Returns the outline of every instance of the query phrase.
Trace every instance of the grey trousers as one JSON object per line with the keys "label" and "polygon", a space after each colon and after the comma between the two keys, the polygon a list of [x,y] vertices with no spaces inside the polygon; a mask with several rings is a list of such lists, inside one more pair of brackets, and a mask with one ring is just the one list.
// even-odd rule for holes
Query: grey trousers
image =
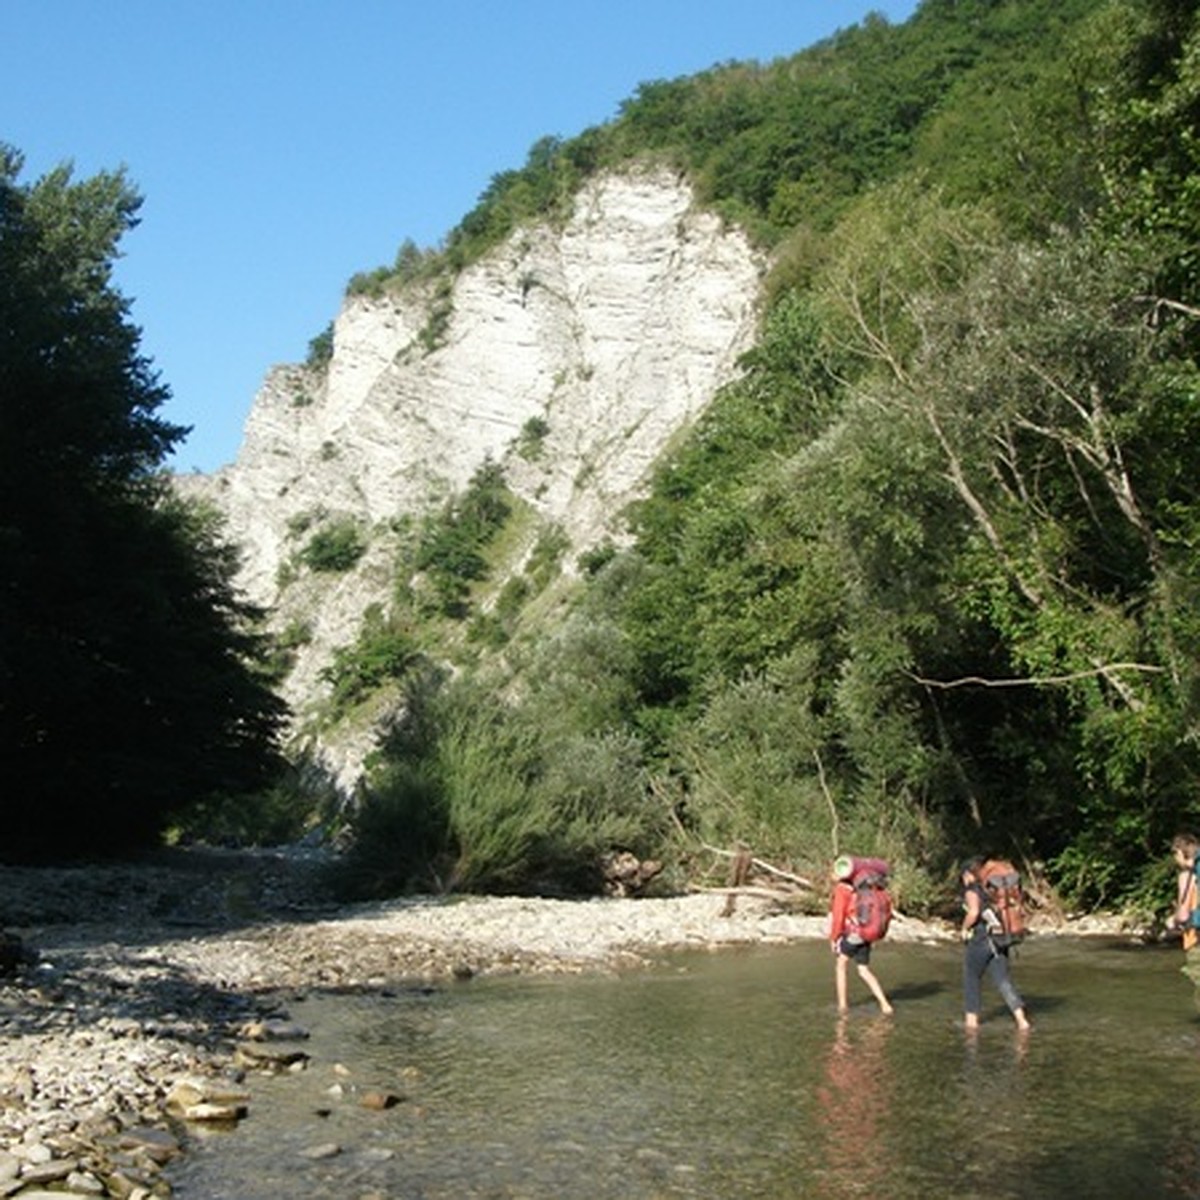
{"label": "grey trousers", "polygon": [[965,1012],[978,1015],[982,1006],[982,981],[985,973],[999,991],[1005,1003],[1011,1012],[1023,1007],[1023,1001],[1010,977],[1007,950],[995,948],[989,937],[976,935],[966,944],[963,978],[964,982]]}

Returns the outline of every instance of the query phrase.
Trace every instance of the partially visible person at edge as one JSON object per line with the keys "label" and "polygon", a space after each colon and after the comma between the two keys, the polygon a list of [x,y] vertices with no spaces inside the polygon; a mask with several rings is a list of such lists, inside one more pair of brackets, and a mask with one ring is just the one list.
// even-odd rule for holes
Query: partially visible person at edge
{"label": "partially visible person at edge", "polygon": [[998,920],[990,910],[979,876],[984,859],[977,857],[962,863],[961,874],[964,913],[960,933],[965,946],[964,967],[964,993],[965,1027],[967,1031],[977,1031],[982,1007],[982,983],[985,973],[997,988],[1010,1011],[1019,1030],[1025,1031],[1031,1028],[1025,1009],[1024,1002],[1011,979],[1007,947],[997,946],[992,937],[988,917]]}
{"label": "partially visible person at edge", "polygon": [[837,1008],[840,1014],[848,1011],[848,970],[850,962],[854,962],[859,976],[873,994],[883,1014],[891,1015],[894,1010],[877,978],[870,967],[871,944],[863,940],[858,931],[854,889],[848,881],[838,878],[835,873],[831,904],[829,936],[832,950],[835,955],[835,977]]}
{"label": "partially visible person at edge", "polygon": [[1175,909],[1168,923],[1168,928],[1180,928],[1182,932],[1182,943],[1185,954],[1185,963],[1181,969],[1191,980],[1196,989],[1196,1001],[1200,1004],[1200,930],[1191,924],[1192,912],[1198,907],[1197,883],[1194,864],[1200,851],[1200,840],[1193,835],[1180,833],[1172,840],[1171,847],[1176,867],[1178,868]]}

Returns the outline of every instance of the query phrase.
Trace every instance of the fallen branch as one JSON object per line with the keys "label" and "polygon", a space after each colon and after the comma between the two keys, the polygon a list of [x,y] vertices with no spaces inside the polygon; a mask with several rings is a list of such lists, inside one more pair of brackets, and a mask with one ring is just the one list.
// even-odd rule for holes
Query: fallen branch
{"label": "fallen branch", "polygon": [[733,890],[742,887],[746,883],[753,865],[753,859],[748,847],[739,843],[738,849],[734,854],[730,864],[727,882],[728,891],[725,905],[721,913],[721,917],[728,917],[734,912],[737,892]]}
{"label": "fallen branch", "polygon": [[[802,888],[812,890],[814,886],[811,880],[780,869],[766,861],[751,856],[750,862],[752,866],[774,876],[785,879],[796,884]],[[701,842],[701,847],[705,850],[720,857],[735,858],[741,851],[727,851]]]}

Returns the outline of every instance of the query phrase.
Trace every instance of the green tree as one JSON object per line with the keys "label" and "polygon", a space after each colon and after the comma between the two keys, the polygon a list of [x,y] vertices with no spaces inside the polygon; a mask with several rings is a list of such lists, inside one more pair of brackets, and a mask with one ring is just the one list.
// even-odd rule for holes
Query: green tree
{"label": "green tree", "polygon": [[3,852],[8,858],[122,850],[152,842],[173,811],[214,791],[231,792],[264,784],[275,767],[275,739],[283,711],[256,665],[266,645],[256,629],[256,612],[238,599],[232,585],[237,556],[221,539],[214,517],[175,498],[160,465],[185,431],[156,415],[168,393],[138,349],[139,334],[128,318],[128,304],[111,283],[111,267],[120,237],[134,225],[139,200],[120,171],[76,183],[65,166],[29,186],[18,181],[23,159],[13,149],[0,147],[0,599],[0,777],[6,782]]}

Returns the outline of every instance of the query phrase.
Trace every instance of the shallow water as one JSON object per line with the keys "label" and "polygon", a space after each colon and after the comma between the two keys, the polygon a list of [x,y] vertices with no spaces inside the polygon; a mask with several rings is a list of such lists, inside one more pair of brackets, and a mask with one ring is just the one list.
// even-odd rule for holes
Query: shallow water
{"label": "shallow water", "polygon": [[[985,990],[984,1026],[973,1040],[960,1027],[960,949],[884,943],[873,962],[896,1007],[896,1017],[882,1019],[852,971],[852,1011],[839,1021],[832,1004],[832,958],[823,944],[673,957],[654,970],[620,975],[483,979],[433,992],[388,996],[312,996],[292,1004],[291,1017],[311,1031],[309,1070],[294,1076],[251,1077],[251,1115],[233,1132],[198,1137],[172,1178],[179,1200],[269,1200],[376,1195],[417,1200],[559,1200],[623,1198],[858,1197],[1200,1197],[1200,1027],[1179,951],[1044,938],[1021,946],[1012,965],[1036,1029],[1019,1036],[994,992]],[[371,1087],[402,1093],[405,1101],[382,1113],[361,1108],[357,1097]],[[329,1142],[342,1148],[333,1158],[313,1160],[304,1153]]]}

